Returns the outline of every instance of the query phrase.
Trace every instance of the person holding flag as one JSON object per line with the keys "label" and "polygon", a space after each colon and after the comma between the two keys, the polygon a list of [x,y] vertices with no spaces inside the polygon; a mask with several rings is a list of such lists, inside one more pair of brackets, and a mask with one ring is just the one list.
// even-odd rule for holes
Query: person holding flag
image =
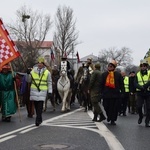
{"label": "person holding flag", "polygon": [[19,109],[19,104],[18,99],[17,86],[15,80],[15,73],[14,73],[10,62],[20,56],[20,54],[17,48],[14,43],[11,39],[8,32],[5,27],[1,19],[0,20],[0,72],[1,70],[0,77],[0,100],[2,112],[2,120],[5,121],[10,122],[12,114],[16,113],[17,106],[16,105],[15,100],[16,100],[18,107],[18,111]]}

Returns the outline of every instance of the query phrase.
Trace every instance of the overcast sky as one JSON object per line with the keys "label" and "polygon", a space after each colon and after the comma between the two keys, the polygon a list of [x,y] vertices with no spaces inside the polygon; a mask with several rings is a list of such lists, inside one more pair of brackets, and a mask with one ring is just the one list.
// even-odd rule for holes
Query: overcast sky
{"label": "overcast sky", "polygon": [[[98,56],[100,50],[115,47],[119,49],[125,46],[129,48],[134,52],[130,55],[134,58],[133,64],[138,65],[141,59],[143,58],[150,47],[150,0],[4,0],[0,6],[0,16],[3,20],[4,23],[10,23],[13,18],[15,21],[16,12],[20,7],[24,5],[28,6],[34,10],[38,10],[39,12],[48,13],[50,14],[52,18],[53,18],[59,5],[63,6],[64,5],[69,6],[73,9],[74,13],[74,19],[77,19],[76,27],[79,32],[79,41],[82,41],[82,43],[76,47],[75,52],[79,51],[79,56],[82,57],[93,53],[94,55]],[[46,40],[52,40],[52,36],[48,36]],[[51,29],[50,33],[53,34],[53,32]]]}

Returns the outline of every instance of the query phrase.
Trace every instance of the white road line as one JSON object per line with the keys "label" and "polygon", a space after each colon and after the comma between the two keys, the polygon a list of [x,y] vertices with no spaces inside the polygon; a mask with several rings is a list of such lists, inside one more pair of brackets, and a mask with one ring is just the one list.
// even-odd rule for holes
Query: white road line
{"label": "white road line", "polygon": [[6,141],[15,137],[17,136],[15,135],[10,135],[12,136],[8,136],[4,138],[0,139],[0,143]]}
{"label": "white road line", "polygon": [[[108,144],[108,145],[110,149],[111,150],[125,150],[121,144],[117,139],[109,130],[104,124],[99,122],[100,123],[96,123],[96,127],[97,125],[98,129],[93,129],[89,127],[91,126],[70,126],[75,124],[61,125],[56,125],[52,123],[52,125],[50,122],[61,118],[72,114],[79,111],[83,109],[84,108],[80,108],[76,110],[69,113],[64,114],[53,118],[48,119],[42,122],[41,126],[47,125],[45,126],[53,126],[62,127],[77,128],[84,129],[96,132],[100,134],[100,136],[103,136]],[[0,135],[0,138],[1,138],[0,141],[1,142],[8,140],[14,137],[16,137],[16,135],[14,135],[8,136],[11,134],[15,134],[13,133],[20,132],[22,134],[30,131],[34,129],[39,128],[34,126],[36,125],[33,124],[10,132],[9,132],[5,134]],[[92,118],[93,118],[93,114],[92,111],[88,111],[88,115]],[[83,125],[81,124],[80,124],[78,125]],[[5,137],[6,136],[8,137]]]}
{"label": "white road line", "polygon": [[[104,137],[110,149],[111,150],[125,150],[123,146],[121,144],[117,139],[113,133],[101,122],[95,122],[97,126],[99,129],[99,134]],[[89,116],[92,118],[93,118],[93,112],[92,111],[88,111]]]}
{"label": "white road line", "polygon": [[8,132],[4,134],[0,135],[0,138],[2,138],[11,134],[13,134],[20,131],[24,130],[33,126],[34,126],[33,123],[32,125],[26,126],[16,130],[9,132]]}
{"label": "white road line", "polygon": [[39,127],[36,126],[22,131],[19,133],[23,134],[30,131],[35,129]]}

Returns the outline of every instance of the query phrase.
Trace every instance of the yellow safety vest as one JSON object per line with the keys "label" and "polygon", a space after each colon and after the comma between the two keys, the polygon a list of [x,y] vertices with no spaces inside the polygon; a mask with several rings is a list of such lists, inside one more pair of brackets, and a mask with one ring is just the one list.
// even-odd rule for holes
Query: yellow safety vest
{"label": "yellow safety vest", "polygon": [[124,84],[125,92],[129,92],[129,77],[125,76],[124,80]]}
{"label": "yellow safety vest", "polygon": [[[142,86],[147,83],[150,79],[150,71],[148,71],[147,75],[142,76],[140,72],[137,73],[137,76],[138,84]],[[140,91],[140,89],[135,89],[138,91]],[[144,83],[143,84],[143,82],[144,82]],[[149,90],[149,89],[148,88],[148,90]]]}
{"label": "yellow safety vest", "polygon": [[[35,89],[39,89],[36,87],[38,86],[40,90],[47,90],[48,89],[47,80],[49,71],[47,70],[46,69],[40,77],[39,77],[38,73],[37,73],[33,71],[32,73],[31,71],[33,79],[31,84],[31,88]],[[36,82],[36,86],[35,84]]]}

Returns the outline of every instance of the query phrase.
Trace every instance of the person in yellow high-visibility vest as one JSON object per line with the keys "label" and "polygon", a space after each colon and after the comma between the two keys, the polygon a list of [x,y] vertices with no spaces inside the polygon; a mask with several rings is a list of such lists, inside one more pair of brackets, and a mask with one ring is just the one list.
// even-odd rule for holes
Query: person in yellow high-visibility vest
{"label": "person in yellow high-visibility vest", "polygon": [[51,74],[47,69],[45,65],[44,58],[40,58],[39,57],[37,66],[33,67],[32,71],[30,72],[27,71],[28,76],[27,77],[27,81],[30,82],[31,82],[30,93],[30,101],[34,101],[34,105],[36,113],[36,116],[35,125],[38,126],[42,123],[42,118],[43,104],[46,99],[47,93],[49,98],[52,99],[52,81]]}
{"label": "person in yellow high-visibility vest", "polygon": [[125,71],[123,71],[125,70],[121,71],[121,74],[123,78],[125,91],[124,95],[121,97],[120,102],[121,100],[119,115],[127,116],[126,115],[126,113],[127,105],[129,101],[129,77],[127,76]]}
{"label": "person in yellow high-visibility vest", "polygon": [[137,108],[139,116],[138,123],[139,124],[141,124],[143,119],[143,110],[142,112],[143,108],[144,104],[145,104],[146,111],[145,126],[146,127],[150,127],[149,123],[150,119],[150,88],[148,88],[149,84],[148,84],[150,81],[150,71],[148,69],[148,64],[146,60],[141,60],[140,65],[140,70],[136,75],[134,82],[136,88],[137,100]]}

